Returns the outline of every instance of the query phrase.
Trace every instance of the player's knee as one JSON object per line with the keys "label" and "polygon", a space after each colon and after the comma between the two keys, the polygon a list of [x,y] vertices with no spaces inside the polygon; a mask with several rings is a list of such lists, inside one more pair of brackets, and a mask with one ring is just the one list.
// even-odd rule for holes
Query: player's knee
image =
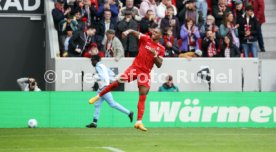
{"label": "player's knee", "polygon": [[117,104],[116,102],[111,102],[113,103],[109,103],[109,106],[113,108],[114,108],[118,105]]}
{"label": "player's knee", "polygon": [[120,85],[120,81],[119,80],[115,80],[117,81],[112,82],[112,84],[114,87],[118,87]]}
{"label": "player's knee", "polygon": [[148,88],[144,86],[139,86],[139,95],[147,95],[149,91],[149,88]]}

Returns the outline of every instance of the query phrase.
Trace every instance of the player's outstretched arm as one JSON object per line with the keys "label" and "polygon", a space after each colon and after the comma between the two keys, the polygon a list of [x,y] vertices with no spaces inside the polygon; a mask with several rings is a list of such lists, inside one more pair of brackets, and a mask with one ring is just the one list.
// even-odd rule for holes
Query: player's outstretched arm
{"label": "player's outstretched arm", "polygon": [[130,29],[128,30],[127,30],[123,32],[123,36],[125,36],[125,37],[129,35],[130,34],[131,34],[138,38],[139,39],[140,32]]}

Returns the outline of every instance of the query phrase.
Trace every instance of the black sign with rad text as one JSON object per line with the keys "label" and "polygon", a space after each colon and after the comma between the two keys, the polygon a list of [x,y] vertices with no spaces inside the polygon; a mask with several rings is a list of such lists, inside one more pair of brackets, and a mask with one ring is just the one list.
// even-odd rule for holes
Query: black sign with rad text
{"label": "black sign with rad text", "polygon": [[44,0],[0,0],[0,14],[4,13],[21,14],[43,14],[44,10]]}

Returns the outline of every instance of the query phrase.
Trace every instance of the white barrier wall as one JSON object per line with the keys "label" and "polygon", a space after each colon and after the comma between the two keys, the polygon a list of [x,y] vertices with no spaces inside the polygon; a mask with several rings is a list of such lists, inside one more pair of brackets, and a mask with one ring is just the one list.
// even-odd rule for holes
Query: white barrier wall
{"label": "white barrier wall", "polygon": [[261,68],[262,66],[261,70],[262,76],[261,74],[262,79],[260,80],[262,80],[261,85],[262,83],[262,91],[276,91],[276,62],[275,58],[274,60],[270,59],[272,60],[265,59],[267,60],[262,60],[261,63]]}
{"label": "white barrier wall", "polygon": [[[151,90],[153,91],[157,91],[164,81],[167,74],[171,74],[173,76],[175,85],[178,86],[180,91],[209,91],[208,84],[197,77],[196,74],[202,67],[210,67],[212,79],[211,90],[214,91],[242,91],[242,74],[244,77],[244,91],[259,91],[258,70],[258,59],[246,58],[227,59],[223,58],[195,58],[190,60],[177,58],[165,58],[162,66],[160,69],[154,68],[151,74],[152,75]],[[90,77],[92,73],[96,73],[90,62],[90,59],[78,58],[56,58],[56,75],[57,77],[55,87],[57,91],[81,91],[81,71],[84,71],[85,75],[85,79]],[[113,58],[105,58],[102,62],[107,66],[111,68],[118,68],[118,73],[123,73],[126,68],[131,65],[133,58],[127,58],[121,59],[119,62],[115,62]],[[125,91],[137,91],[137,83],[135,82],[125,84]],[[84,81],[83,87],[85,91],[89,91],[93,85],[93,81],[89,80]]]}
{"label": "white barrier wall", "polygon": [[[46,19],[46,70],[48,71],[50,70],[55,71],[55,59],[58,54],[59,50],[58,38],[58,34],[56,30],[55,30],[53,18],[51,13],[45,13]],[[45,1],[45,12],[49,12],[50,10],[54,9],[54,3],[51,1]],[[47,91],[51,90],[55,90],[55,83],[47,83],[46,81],[46,89]]]}

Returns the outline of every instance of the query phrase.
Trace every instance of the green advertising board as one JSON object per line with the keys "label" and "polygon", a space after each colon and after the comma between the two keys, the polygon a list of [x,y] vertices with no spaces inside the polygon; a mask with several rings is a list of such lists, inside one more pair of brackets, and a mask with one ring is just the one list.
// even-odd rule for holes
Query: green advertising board
{"label": "green advertising board", "polygon": [[[145,114],[143,120],[145,126],[150,127],[257,127],[276,128],[276,93],[269,92],[259,93],[251,92],[247,93],[235,92],[192,92],[168,93],[150,92],[147,98]],[[61,127],[76,128],[83,127],[92,121],[94,106],[88,104],[88,99],[97,94],[94,92],[0,92],[0,128],[18,128],[27,127],[27,121],[32,118],[37,119],[39,128],[52,127],[57,128]],[[130,123],[128,117],[124,114],[109,107],[105,102],[102,106],[100,118],[98,123],[98,127],[133,127],[134,123]],[[137,108],[138,92],[113,92],[113,98],[127,108],[133,110],[136,114]]]}

